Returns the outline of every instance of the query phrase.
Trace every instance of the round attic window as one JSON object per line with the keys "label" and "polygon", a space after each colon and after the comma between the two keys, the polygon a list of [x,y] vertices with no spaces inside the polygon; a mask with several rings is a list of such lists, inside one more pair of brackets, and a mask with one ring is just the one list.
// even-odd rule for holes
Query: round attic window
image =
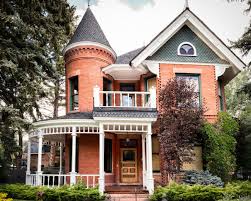
{"label": "round attic window", "polygon": [[188,42],[184,42],[180,44],[178,48],[178,55],[183,56],[197,56],[195,47],[190,43]]}

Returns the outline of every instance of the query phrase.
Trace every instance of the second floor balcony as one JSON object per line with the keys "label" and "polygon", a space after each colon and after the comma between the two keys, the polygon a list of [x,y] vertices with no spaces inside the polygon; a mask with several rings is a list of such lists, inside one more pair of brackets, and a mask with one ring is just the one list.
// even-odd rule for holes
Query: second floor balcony
{"label": "second floor balcony", "polygon": [[93,90],[94,104],[94,108],[127,108],[133,110],[133,109],[137,110],[144,109],[156,109],[156,88],[154,87],[150,88],[149,92],[135,91],[101,91],[99,87],[95,86]]}

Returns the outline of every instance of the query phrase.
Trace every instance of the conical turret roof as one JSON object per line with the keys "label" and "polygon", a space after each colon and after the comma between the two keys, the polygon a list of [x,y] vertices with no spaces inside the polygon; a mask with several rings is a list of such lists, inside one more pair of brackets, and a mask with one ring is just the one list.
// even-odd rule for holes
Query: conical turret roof
{"label": "conical turret roof", "polygon": [[90,8],[88,7],[84,15],[75,32],[73,36],[67,46],[68,46],[74,43],[81,42],[94,42],[99,43],[108,47],[112,49],[112,48],[109,43],[101,28],[94,15]]}

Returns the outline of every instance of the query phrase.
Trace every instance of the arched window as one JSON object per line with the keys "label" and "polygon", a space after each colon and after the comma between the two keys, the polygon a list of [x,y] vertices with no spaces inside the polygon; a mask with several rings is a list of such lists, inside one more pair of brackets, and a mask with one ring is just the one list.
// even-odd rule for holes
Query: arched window
{"label": "arched window", "polygon": [[195,47],[193,46],[194,45],[188,42],[184,42],[180,44],[177,51],[178,53],[178,55],[183,56],[197,56],[197,53]]}

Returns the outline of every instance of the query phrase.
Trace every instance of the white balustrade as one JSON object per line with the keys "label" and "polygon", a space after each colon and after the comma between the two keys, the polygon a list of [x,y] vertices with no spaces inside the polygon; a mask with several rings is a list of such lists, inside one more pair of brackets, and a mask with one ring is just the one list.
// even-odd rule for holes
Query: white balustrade
{"label": "white balustrade", "polygon": [[[70,185],[70,179],[71,175],[69,174],[42,174],[41,179],[41,186],[52,187],[58,187],[64,185]],[[99,175],[97,174],[76,174],[76,181],[78,182],[82,182],[85,186],[86,184],[86,188],[93,188],[97,186],[98,185],[98,181]],[[26,176],[26,180],[29,181],[29,185],[36,186],[37,184],[37,174],[29,174]]]}
{"label": "white balustrade", "polygon": [[124,107],[129,108],[127,107],[136,108],[156,108],[156,89],[154,88],[147,92],[126,91],[104,91],[94,90],[94,107]]}

